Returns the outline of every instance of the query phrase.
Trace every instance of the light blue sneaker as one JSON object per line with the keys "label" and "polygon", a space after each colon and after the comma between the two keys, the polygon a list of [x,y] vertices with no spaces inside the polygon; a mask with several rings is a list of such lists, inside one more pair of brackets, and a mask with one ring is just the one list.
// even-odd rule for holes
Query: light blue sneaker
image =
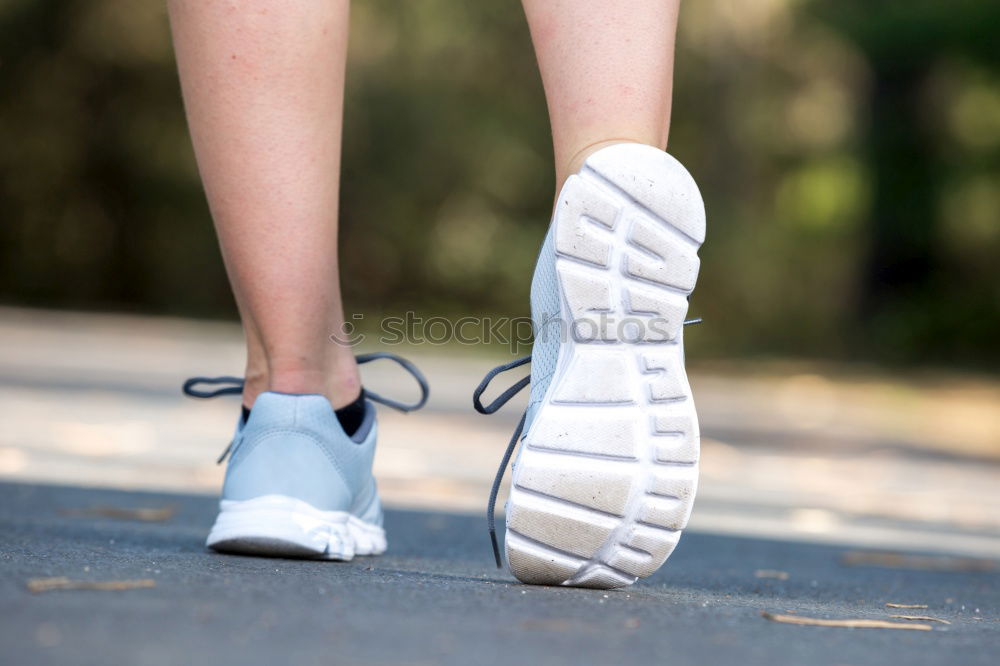
{"label": "light blue sneaker", "polygon": [[536,267],[530,293],[535,340],[531,356],[491,370],[474,395],[474,406],[483,413],[493,413],[530,381],[526,377],[486,407],[479,400],[495,374],[531,362],[529,405],[509,445],[492,491],[488,515],[498,566],[500,559],[492,524],[494,503],[502,474],[519,439],[522,443],[513,466],[511,494],[506,505],[506,556],[513,575],[527,583],[612,588],[628,585],[658,569],[671,553],[690,514],[696,489],[700,434],[695,409],[684,367],[682,329],[699,268],[697,251],[705,236],[705,211],[696,184],[681,164],[663,151],[640,144],[618,144],[596,151],[563,186]]}
{"label": "light blue sneaker", "polygon": [[[357,356],[359,364],[380,358],[395,360],[410,372],[420,385],[422,396],[417,404],[405,405],[365,390],[365,414],[358,430],[349,436],[343,429],[327,398],[321,395],[296,395],[266,392],[259,395],[245,424],[241,417],[233,440],[220,460],[230,455],[218,516],[206,542],[208,547],[221,552],[284,557],[307,557],[336,560],[350,560],[357,555],[379,555],[387,549],[382,510],[372,470],[377,432],[374,400],[406,412],[424,406],[429,393],[425,377],[409,362],[390,354],[380,353]],[[206,397],[241,391],[242,380],[231,378],[195,378],[185,383],[185,394]],[[228,380],[236,385],[210,392],[199,391],[193,387],[204,382],[222,383]]]}

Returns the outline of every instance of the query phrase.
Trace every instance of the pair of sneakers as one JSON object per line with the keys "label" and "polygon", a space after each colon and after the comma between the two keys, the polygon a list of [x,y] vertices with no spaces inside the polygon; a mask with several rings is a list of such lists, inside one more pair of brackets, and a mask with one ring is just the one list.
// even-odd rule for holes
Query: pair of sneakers
{"label": "pair of sneakers", "polygon": [[[495,500],[503,474],[514,453],[511,491],[506,507],[506,557],[512,574],[525,583],[610,588],[625,586],[653,573],[670,555],[689,516],[696,488],[699,441],[698,421],[684,367],[683,325],[700,264],[696,253],[705,236],[705,213],[697,186],[682,165],[666,153],[646,145],[623,143],[600,149],[563,186],[536,265],[531,288],[531,308],[535,337],[531,356],[493,369],[474,393],[474,405],[480,413],[493,413],[530,382],[530,402],[505,452],[489,500],[488,519],[498,566],[502,563],[493,525]],[[206,545],[220,552],[345,560],[384,552],[387,544],[372,466],[377,430],[373,401],[408,411],[426,403],[428,385],[418,370],[401,358],[385,353],[359,356],[359,363],[387,357],[403,364],[422,386],[419,403],[406,406],[365,390],[364,415],[354,432],[346,433],[326,397],[265,392],[258,397],[247,420],[240,419],[232,444],[218,517]],[[480,400],[494,376],[531,361],[531,372],[486,406]],[[239,380],[221,378],[210,381],[238,383],[212,392],[197,391],[191,379],[184,392],[202,397],[240,391]]]}

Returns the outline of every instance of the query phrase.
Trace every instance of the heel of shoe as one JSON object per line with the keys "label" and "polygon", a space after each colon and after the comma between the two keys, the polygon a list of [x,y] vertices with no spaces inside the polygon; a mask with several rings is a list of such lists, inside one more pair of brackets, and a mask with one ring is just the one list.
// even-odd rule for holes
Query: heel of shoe
{"label": "heel of shoe", "polygon": [[336,511],[320,511],[306,502],[282,495],[266,495],[248,500],[221,500],[219,514],[206,542],[207,547],[220,552],[277,557],[313,558],[348,561],[357,555],[376,555],[384,552],[387,544],[384,531],[380,526],[366,522],[346,512]]}

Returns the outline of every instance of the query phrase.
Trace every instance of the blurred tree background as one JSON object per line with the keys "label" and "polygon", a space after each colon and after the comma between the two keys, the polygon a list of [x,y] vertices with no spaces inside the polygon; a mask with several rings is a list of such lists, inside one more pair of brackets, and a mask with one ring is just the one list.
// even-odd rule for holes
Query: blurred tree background
{"label": "blurred tree background", "polygon": [[[1000,368],[1000,106],[1000,3],[983,0],[883,0],[699,0],[682,4],[670,151],[688,166],[701,186],[709,213],[709,237],[692,312],[711,321],[690,338],[699,354],[725,357],[770,354]],[[163,3],[128,0],[0,0],[0,301],[11,304],[161,313],[218,318],[235,316],[188,140]],[[517,1],[359,0],[353,4],[342,196],[342,263],[348,307],[354,311],[526,315],[531,269],[548,219],[553,189],[546,109],[525,22]]]}

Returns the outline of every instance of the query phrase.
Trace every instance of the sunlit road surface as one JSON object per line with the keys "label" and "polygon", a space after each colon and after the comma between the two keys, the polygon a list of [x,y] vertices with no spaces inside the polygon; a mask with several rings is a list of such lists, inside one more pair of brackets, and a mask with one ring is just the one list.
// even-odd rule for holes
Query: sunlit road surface
{"label": "sunlit road surface", "polygon": [[[927,376],[906,380],[872,374],[832,375],[792,364],[698,366],[693,358],[691,378],[702,425],[701,481],[690,529],[699,532],[1000,559],[1000,381],[956,376]],[[219,489],[224,469],[214,463],[235,426],[238,402],[233,397],[197,402],[180,395],[180,383],[190,375],[241,374],[241,336],[234,325],[164,319],[0,309],[0,479],[80,486],[213,494]],[[385,502],[392,507],[466,513],[482,512],[496,466],[525,401],[526,393],[492,418],[479,415],[471,409],[471,392],[486,371],[505,358],[468,349],[432,347],[393,349],[418,363],[432,383],[432,399],[424,411],[405,415],[381,408],[376,473]],[[389,363],[364,367],[365,384],[387,395],[414,396],[410,380]]]}
{"label": "sunlit road surface", "polygon": [[[177,664],[303,664],[479,666],[613,664],[617,666],[785,665],[838,666],[876,664],[994,666],[1000,638],[1000,569],[990,560],[925,555],[866,560],[840,546],[694,532],[686,534],[666,566],[634,586],[617,591],[521,585],[494,566],[480,516],[440,511],[387,510],[389,549],[385,555],[345,563],[219,555],[204,548],[204,535],[215,516],[215,499],[205,495],[128,492],[0,481],[0,639],[5,663],[170,666]],[[144,521],[86,511],[91,507],[147,507]],[[814,621],[839,622],[839,627],[809,626]],[[110,589],[79,589],[98,584]]]}

